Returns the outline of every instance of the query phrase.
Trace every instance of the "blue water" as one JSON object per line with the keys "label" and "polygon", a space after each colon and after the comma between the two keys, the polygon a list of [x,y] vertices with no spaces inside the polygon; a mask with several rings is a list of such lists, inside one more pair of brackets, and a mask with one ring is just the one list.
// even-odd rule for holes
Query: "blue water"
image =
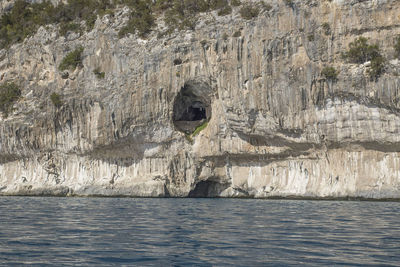
{"label": "blue water", "polygon": [[320,266],[335,265],[372,266],[380,265],[391,266],[400,266],[400,202],[295,201],[273,200],[214,199],[141,199],[119,198],[43,198],[21,197],[0,197],[0,265],[8,266],[13,265],[45,266],[80,265],[107,266],[111,265],[166,266],[226,266],[230,265],[241,266],[294,265],[302,264]]}

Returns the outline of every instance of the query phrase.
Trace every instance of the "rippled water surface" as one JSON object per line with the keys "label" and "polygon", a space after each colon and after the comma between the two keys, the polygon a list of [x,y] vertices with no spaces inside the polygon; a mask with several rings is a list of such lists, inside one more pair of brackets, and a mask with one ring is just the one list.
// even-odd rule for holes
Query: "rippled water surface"
{"label": "rippled water surface", "polygon": [[291,201],[271,200],[207,199],[149,199],[109,198],[56,198],[0,197],[0,265],[75,265],[135,265],[174,266],[189,265],[193,266],[228,265],[246,266],[285,265],[356,265],[360,266],[375,265],[400,266],[400,202]]}

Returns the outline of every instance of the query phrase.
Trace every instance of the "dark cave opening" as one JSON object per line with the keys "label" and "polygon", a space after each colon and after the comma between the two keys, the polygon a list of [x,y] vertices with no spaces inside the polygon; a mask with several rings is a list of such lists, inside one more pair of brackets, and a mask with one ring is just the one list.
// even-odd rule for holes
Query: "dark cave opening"
{"label": "dark cave opening", "polygon": [[200,121],[204,119],[207,119],[206,112],[206,110],[203,103],[199,102],[195,102],[195,103],[186,108],[186,110],[182,112],[180,118],[176,121]]}
{"label": "dark cave opening", "polygon": [[204,108],[193,108],[193,111],[195,114],[194,120],[199,120],[206,119],[206,113]]}
{"label": "dark cave opening", "polygon": [[199,126],[210,119],[211,115],[211,104],[210,89],[208,85],[204,83],[189,82],[184,85],[181,89],[174,101],[173,112],[173,122],[177,130],[181,131],[187,134],[191,133]]}
{"label": "dark cave opening", "polygon": [[197,198],[218,197],[221,192],[228,187],[224,185],[214,181],[207,180],[205,181],[200,181],[200,182],[196,184],[195,188],[189,192],[188,197],[195,198]]}

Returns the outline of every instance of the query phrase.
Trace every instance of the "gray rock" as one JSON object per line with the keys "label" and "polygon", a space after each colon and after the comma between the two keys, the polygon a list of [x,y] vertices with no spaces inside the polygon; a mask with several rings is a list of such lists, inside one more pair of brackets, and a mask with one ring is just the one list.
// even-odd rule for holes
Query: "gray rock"
{"label": "gray rock", "polygon": [[[93,31],[73,38],[58,37],[56,26],[42,27],[33,37],[0,52],[0,76],[3,81],[20,81],[23,96],[9,116],[0,118],[0,194],[147,196],[152,197],[168,196],[275,197],[343,197],[400,198],[400,92],[399,61],[393,59],[393,44],[398,32],[399,1],[295,1],[293,8],[272,0],[273,8],[250,21],[241,20],[236,7],[232,15],[220,17],[205,13],[195,31],[177,32],[158,38],[156,29],[145,41],[132,34],[119,40],[118,31],[128,17],[127,9],[117,11],[115,19],[106,16],[98,20]],[[349,64],[340,57],[351,42],[361,34],[379,45],[389,61],[386,72],[375,82],[369,79],[365,65]],[[190,112],[192,117],[205,109],[208,126],[194,136],[188,137],[176,127],[176,118],[185,118],[176,112]],[[83,67],[68,72],[68,77],[57,69],[63,57],[79,45],[84,46]],[[321,74],[322,68],[329,65],[340,71],[337,82],[327,81]],[[57,109],[48,98],[54,91],[61,95],[63,105]],[[327,36],[322,28],[322,23],[329,23],[332,32]],[[101,80],[92,71],[97,68],[106,73]],[[188,87],[192,87],[187,97],[176,97]],[[240,29],[241,37],[232,37]],[[182,64],[174,64],[174,59],[180,59]],[[7,6],[2,4],[0,11]]]}

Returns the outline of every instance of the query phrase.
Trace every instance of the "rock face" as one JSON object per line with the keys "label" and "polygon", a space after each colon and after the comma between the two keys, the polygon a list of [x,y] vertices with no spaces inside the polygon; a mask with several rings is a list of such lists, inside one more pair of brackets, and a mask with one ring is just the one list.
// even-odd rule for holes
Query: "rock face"
{"label": "rock face", "polygon": [[[219,16],[214,13],[203,14],[195,31],[178,32],[162,37],[155,30],[146,41],[132,35],[119,40],[118,31],[127,20],[128,10],[119,8],[114,18],[107,15],[97,20],[93,31],[84,34],[70,33],[65,37],[58,35],[55,25],[40,28],[36,34],[22,43],[0,51],[0,81],[19,81],[23,97],[14,106],[14,111],[7,117],[0,118],[0,194],[65,195],[120,195],[152,197],[218,196],[225,197],[343,197],[400,198],[400,61],[395,59],[394,40],[400,32],[400,2],[396,0],[321,0],[295,1],[290,7],[282,1],[269,1],[272,7],[252,20],[242,20],[236,7],[231,15]],[[371,43],[377,43],[386,59],[384,75],[372,81],[367,74],[368,64],[351,64],[342,59],[342,53],[348,49],[348,44],[360,36],[368,37]],[[82,67],[68,73],[59,72],[58,66],[65,55],[79,45],[84,47]],[[334,66],[339,72],[338,81],[331,81],[324,78],[320,71],[326,66]],[[188,137],[185,131],[191,131],[200,124],[200,120],[209,120],[207,127],[194,136]],[[63,106],[55,108],[49,97],[53,91],[61,95]],[[106,74],[103,80],[93,73],[97,67]],[[323,24],[331,26],[328,33]]]}

